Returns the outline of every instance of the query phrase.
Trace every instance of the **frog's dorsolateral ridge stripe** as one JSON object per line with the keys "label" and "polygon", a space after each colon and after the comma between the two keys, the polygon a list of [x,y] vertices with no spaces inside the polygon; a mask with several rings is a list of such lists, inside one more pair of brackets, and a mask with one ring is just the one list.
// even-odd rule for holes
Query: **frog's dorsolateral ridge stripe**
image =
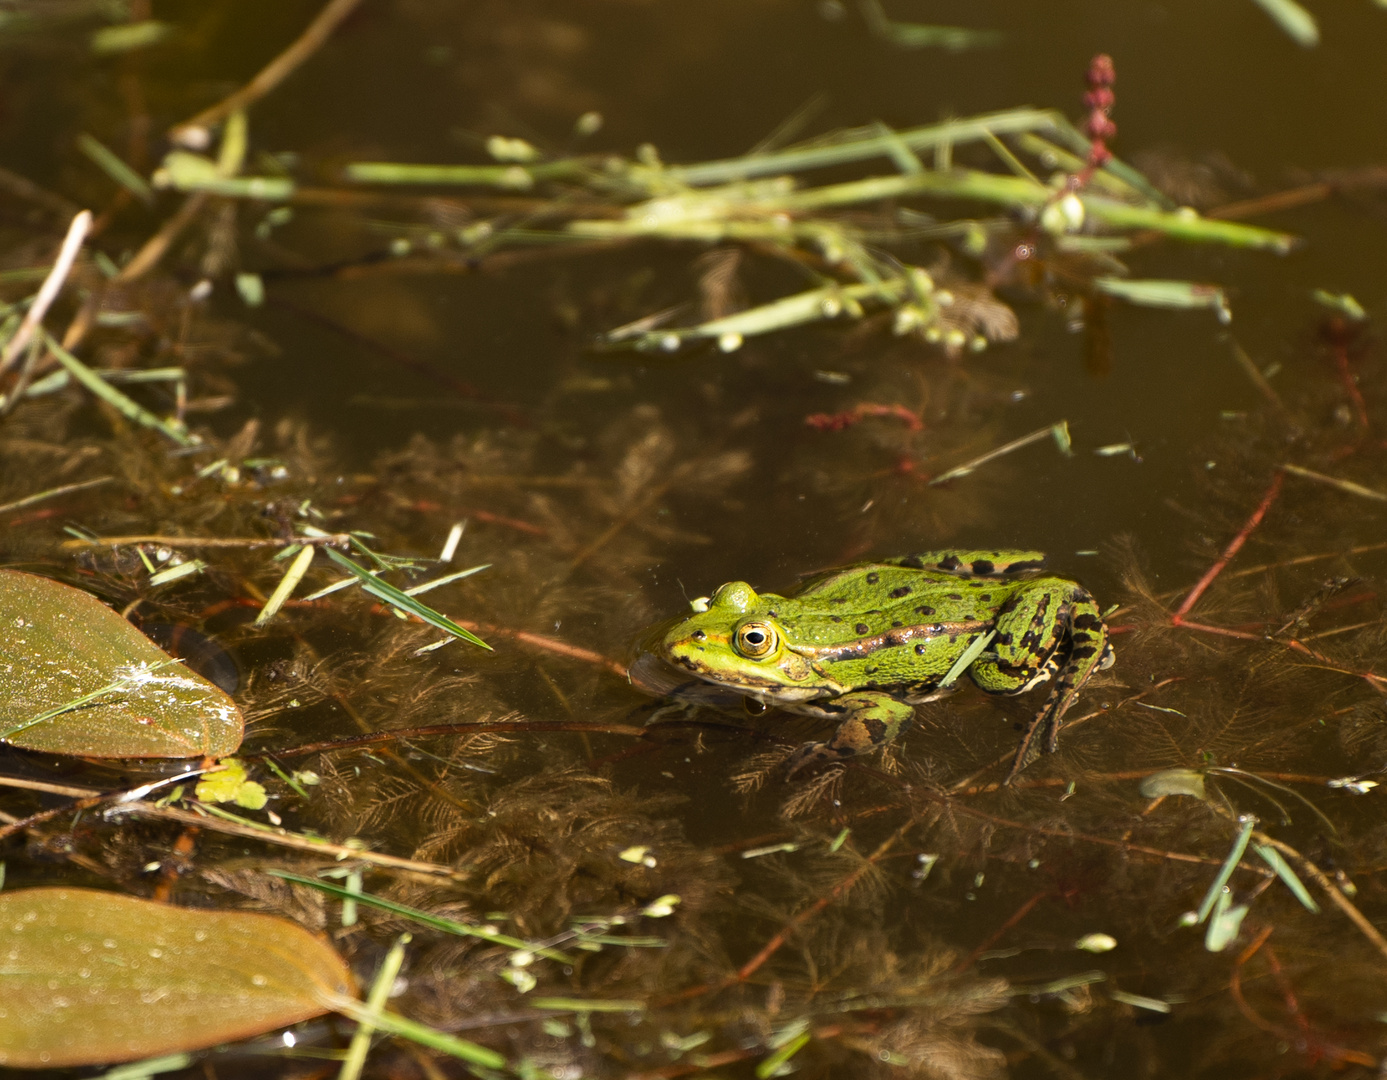
{"label": "frog's dorsolateral ridge stripe", "polygon": [[930,639],[947,636],[955,636],[985,629],[991,625],[988,621],[974,620],[968,621],[916,625],[893,628],[880,634],[840,644],[820,646],[800,645],[790,646],[792,652],[816,660],[849,660],[869,657],[881,649],[905,645],[917,638]]}

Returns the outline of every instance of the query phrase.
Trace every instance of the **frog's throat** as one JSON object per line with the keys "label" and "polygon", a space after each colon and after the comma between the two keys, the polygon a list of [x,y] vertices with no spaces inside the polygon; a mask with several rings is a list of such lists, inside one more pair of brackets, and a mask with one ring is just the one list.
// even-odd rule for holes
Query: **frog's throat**
{"label": "frog's throat", "polygon": [[914,641],[926,641],[946,637],[953,638],[985,629],[992,625],[989,621],[969,620],[956,622],[923,624],[891,628],[883,633],[839,644],[819,646],[799,645],[788,646],[789,650],[812,661],[839,661],[866,658],[883,649],[904,645]]}

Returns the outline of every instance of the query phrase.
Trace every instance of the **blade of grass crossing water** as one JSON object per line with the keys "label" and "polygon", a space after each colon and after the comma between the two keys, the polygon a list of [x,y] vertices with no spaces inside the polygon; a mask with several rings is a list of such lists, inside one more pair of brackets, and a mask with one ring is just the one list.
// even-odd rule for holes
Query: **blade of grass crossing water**
{"label": "blade of grass crossing water", "polygon": [[330,558],[359,578],[363,590],[401,611],[414,616],[435,627],[487,650],[492,652],[492,647],[482,639],[431,608],[392,585],[373,577],[369,571],[329,547],[326,551]]}
{"label": "blade of grass crossing water", "polygon": [[360,1023],[369,1023],[377,1029],[397,1037],[404,1038],[471,1064],[488,1069],[503,1069],[507,1060],[497,1052],[390,1012],[372,1012],[357,1000],[338,995],[323,994],[320,999],[325,1006]]}
{"label": "blade of grass crossing water", "polygon": [[161,418],[145,409],[109,383],[67,350],[55,339],[45,332],[44,336],[47,347],[74,379],[95,395],[108,403],[124,416],[133,422],[160,432],[181,446],[198,446],[201,440],[189,434],[180,422]]}
{"label": "blade of grass crossing water", "polygon": [[77,136],[77,147],[114,181],[133,195],[146,205],[152,205],[155,193],[146,180],[122,159],[93,136],[83,132]]}
{"label": "blade of grass crossing water", "polygon": [[1292,868],[1275,848],[1267,844],[1257,842],[1252,844],[1253,850],[1271,867],[1304,907],[1316,914],[1320,913],[1320,908]]}
{"label": "blade of grass crossing water", "polygon": [[363,1010],[367,1015],[359,1018],[357,1028],[352,1038],[338,1074],[338,1080],[359,1080],[370,1046],[372,1036],[377,1029],[374,1018],[383,1011],[403,963],[405,946],[411,939],[411,935],[405,933],[398,938],[380,965]]}

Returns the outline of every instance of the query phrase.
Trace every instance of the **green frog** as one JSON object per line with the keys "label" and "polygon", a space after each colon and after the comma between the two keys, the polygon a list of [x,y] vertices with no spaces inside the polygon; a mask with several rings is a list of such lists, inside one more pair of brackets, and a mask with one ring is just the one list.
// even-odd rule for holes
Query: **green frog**
{"label": "green frog", "polygon": [[1062,720],[1094,673],[1112,666],[1114,659],[1102,613],[1090,594],[1076,582],[1043,574],[1044,555],[1038,552],[945,550],[851,565],[809,578],[792,596],[760,593],[741,580],[725,584],[708,599],[694,602],[694,613],[670,628],[655,649],[668,661],[702,680],[771,706],[840,721],[831,739],[802,745],[789,760],[789,774],[816,763],[840,760],[881,746],[895,738],[918,704],[942,696],[965,671],[985,692],[1015,695],[1052,680],[1052,691],[1026,731],[1006,779],[1007,783],[1042,751],[1054,751]]}

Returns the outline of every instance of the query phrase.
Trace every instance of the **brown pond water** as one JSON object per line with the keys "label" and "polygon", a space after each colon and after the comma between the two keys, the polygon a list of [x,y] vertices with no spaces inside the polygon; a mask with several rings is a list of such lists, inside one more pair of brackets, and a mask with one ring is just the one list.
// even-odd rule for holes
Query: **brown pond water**
{"label": "brown pond water", "polygon": [[[852,3],[367,0],[305,66],[250,112],[251,160],[280,153],[302,185],[346,193],[345,162],[484,163],[487,135],[522,136],[552,155],[655,148],[671,164],[742,155],[812,100],[802,137],[879,120],[898,129],[1029,104],[1078,115],[1084,70],[1099,51],[1117,63],[1116,151],[1207,209],[1324,181],[1319,198],[1251,220],[1304,239],[1289,256],[1165,240],[1122,256],[1134,275],[1223,285],[1233,316],[1108,305],[1105,349],[1044,289],[999,288],[1020,319],[1016,340],[957,357],[890,331],[889,319],[839,320],[667,357],[594,351],[598,334],[675,304],[697,303],[706,245],[651,243],[468,261],[438,235],[498,211],[473,189],[414,189],[372,203],[295,204],[292,219],[263,227],[269,206],[209,207],[153,274],[105,306],[147,312],[149,332],[100,331],[83,353],[94,365],[190,368],[191,422],[216,448],[186,457],[99,414],[74,393],[24,403],[0,423],[0,504],[86,477],[117,481],[8,520],[0,561],[83,585],[150,622],[194,626],[236,663],[251,755],[389,729],[480,725],[278,760],[324,777],[307,801],[263,774],[286,825],[465,870],[464,885],[368,870],[367,890],[540,941],[620,915],[651,948],[599,942],[577,962],[516,968],[508,950],[416,929],[396,1010],[499,1049],[523,1076],[769,1075],[775,1048],[810,1035],[784,1067],[804,1076],[1032,1077],[1372,1075],[1387,1051],[1387,916],[1387,843],[1376,794],[1327,784],[1387,769],[1382,604],[1384,501],[1294,475],[1193,617],[1244,637],[1176,630],[1167,615],[1242,527],[1285,462],[1386,491],[1383,372],[1370,321],[1387,311],[1387,199],[1372,167],[1387,161],[1386,12],[1369,2],[1320,3],[1321,45],[1303,50],[1248,0],[892,3],[892,18],[1001,30],[1001,45],[963,52],[899,48],[873,35]],[[646,629],[733,578],[783,592],[808,572],[856,559],[952,547],[1037,549],[1111,608],[1118,663],[1086,690],[1061,745],[1003,792],[994,783],[1040,693],[1001,699],[970,689],[921,710],[899,744],[826,777],[786,780],[777,765],[825,724],[793,715],[702,712],[640,730],[656,707],[617,674]],[[0,56],[2,163],[79,205],[107,206],[114,185],[72,147],[85,130],[133,159],[146,123],[144,174],[169,148],[162,132],[241,84],[303,29],[317,3],[154,3],[175,33],[150,51],[92,60],[86,21],[18,33]],[[364,982],[404,921],[372,913],[343,929],[336,910],[264,877],[271,866],[312,874],[330,863],[209,833],[175,857],[175,826],[65,816],[6,842],[7,887],[64,881],[149,896],[161,874],[179,904],[272,910],[328,932]],[[372,534],[374,550],[431,559],[459,521],[468,524],[453,565],[491,568],[428,597],[441,612],[480,624],[495,653],[457,643],[417,656],[439,634],[340,594],[254,630],[248,622],[284,570],[264,552],[205,552],[206,573],[156,590],[134,557],[61,550],[63,524],[105,535],[267,536],[298,522]],[[1250,853],[1231,879],[1233,903],[1250,905],[1236,940],[1217,953],[1180,917],[1200,904],[1237,834],[1241,812],[1281,843],[1322,910],[1313,915]],[[6,267],[45,265],[63,223],[6,195],[1,225]],[[119,264],[178,207],[166,193],[152,210],[122,206],[93,244]],[[337,1067],[273,1057],[264,1046],[210,1057],[187,1075],[328,1075]],[[813,286],[811,276],[748,248],[740,283],[752,303]],[[11,753],[7,772],[107,788],[142,774]],[[1070,457],[1047,438],[939,487],[926,479],[1061,419],[1074,438]],[[461,1075],[459,1063],[386,1042],[369,1059],[370,1076]],[[1144,798],[1140,778],[1169,767],[1256,772],[1209,775],[1220,796]],[[864,403],[904,407],[920,430],[890,415],[823,432],[804,420]],[[940,244],[896,245],[898,257],[977,279],[977,265]],[[1356,296],[1370,323],[1332,328],[1313,290]],[[533,1010],[540,996],[641,1002],[644,1011]],[[195,472],[225,454],[278,461],[234,480]],[[247,308],[230,282],[237,270],[261,274],[266,302]],[[61,804],[21,792],[0,799],[14,817]],[[1241,347],[1283,403],[1273,407],[1233,356]],[[949,221],[964,206],[908,199],[907,206]],[[668,893],[682,900],[668,919],[638,914]],[[319,558],[300,595],[341,575]],[[303,1039],[339,1047],[344,1033],[319,1023]],[[594,110],[602,130],[579,139],[574,121]],[[1110,952],[1075,947],[1094,933],[1116,940]],[[959,160],[995,167],[975,145]],[[185,300],[205,275],[211,299]]]}

